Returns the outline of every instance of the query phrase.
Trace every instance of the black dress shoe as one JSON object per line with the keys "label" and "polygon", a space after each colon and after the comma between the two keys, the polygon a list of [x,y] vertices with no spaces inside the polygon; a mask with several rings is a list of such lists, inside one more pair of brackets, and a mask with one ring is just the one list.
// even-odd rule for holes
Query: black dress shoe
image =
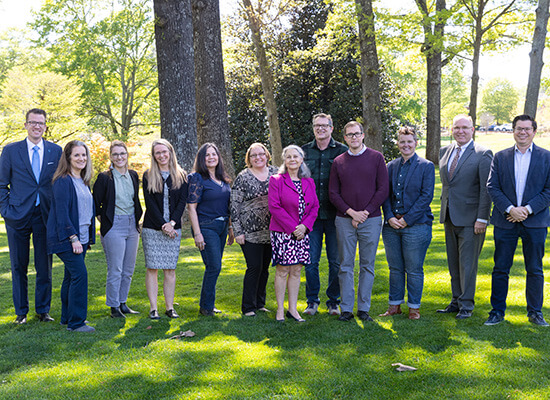
{"label": "black dress shoe", "polygon": [[17,324],[25,324],[27,321],[27,316],[25,315],[17,315],[15,320],[14,323]]}
{"label": "black dress shoe", "polygon": [[122,312],[119,307],[111,307],[111,312],[110,314],[111,318],[125,318],[125,316]]}
{"label": "black dress shoe", "polygon": [[139,312],[131,309],[128,307],[126,303],[120,303],[120,307],[119,307],[121,312],[125,314],[139,314]]}
{"label": "black dress shoe", "polygon": [[365,321],[373,321],[372,317],[371,317],[367,311],[358,311],[357,313],[357,317],[362,320]]}
{"label": "black dress shoe", "polygon": [[50,322],[55,320],[46,312],[47,313],[43,313],[37,314],[39,321],[44,322]]}
{"label": "black dress shoe", "polygon": [[458,307],[450,305],[449,304],[446,308],[442,309],[439,309],[435,311],[438,313],[457,313],[460,311]]}
{"label": "black dress shoe", "polygon": [[179,316],[175,310],[173,309],[169,309],[171,310],[166,310],[165,313],[169,318],[173,318],[174,319],[179,318]]}
{"label": "black dress shoe", "polygon": [[471,317],[472,315],[472,311],[470,310],[461,310],[457,313],[456,318],[457,319],[466,319]]}
{"label": "black dress shoe", "polygon": [[151,310],[149,313],[149,318],[155,320],[159,320],[160,318],[159,314],[158,314],[157,310]]}
{"label": "black dress shoe", "polygon": [[351,312],[342,312],[338,319],[340,321],[349,321],[353,319],[354,317],[353,313]]}
{"label": "black dress shoe", "polygon": [[213,316],[215,315],[215,311],[213,310],[209,310],[201,308],[200,307],[199,312],[200,314],[204,316]]}
{"label": "black dress shoe", "polygon": [[286,313],[286,316],[287,318],[295,320],[297,322],[305,322],[305,319],[301,318],[302,317],[297,318],[292,315],[288,310]]}

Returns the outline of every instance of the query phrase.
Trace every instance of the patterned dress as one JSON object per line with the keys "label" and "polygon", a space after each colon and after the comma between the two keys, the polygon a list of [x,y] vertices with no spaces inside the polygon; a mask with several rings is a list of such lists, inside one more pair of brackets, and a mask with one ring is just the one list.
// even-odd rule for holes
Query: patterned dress
{"label": "patterned dress", "polygon": [[[142,243],[144,250],[146,268],[151,269],[176,269],[178,260],[181,240],[181,229],[176,229],[177,236],[173,239],[163,233],[162,230],[158,230],[147,228],[142,228]],[[169,177],[169,172],[161,171],[162,176],[164,180],[163,201],[163,215],[165,222],[170,222],[169,199],[169,189],[165,181]]]}
{"label": "patterned dress", "polygon": [[[282,266],[286,266],[300,264],[310,264],[311,261],[309,249],[309,236],[306,234],[302,240],[298,240],[291,234],[281,232],[271,231],[271,242],[273,250],[272,261],[273,266],[281,265]],[[299,181],[293,181],[299,194],[299,218],[302,219],[305,209],[305,202],[303,193],[301,180]]]}

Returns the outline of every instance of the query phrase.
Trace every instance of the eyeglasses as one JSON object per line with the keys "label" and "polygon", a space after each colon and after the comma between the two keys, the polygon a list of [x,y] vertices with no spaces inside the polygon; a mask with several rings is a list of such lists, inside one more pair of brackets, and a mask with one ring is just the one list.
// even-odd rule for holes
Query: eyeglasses
{"label": "eyeglasses", "polygon": [[116,158],[120,158],[118,157],[122,158],[126,157],[128,153],[127,152],[123,152],[121,153],[113,153],[112,152],[111,157]]}
{"label": "eyeglasses", "polygon": [[350,132],[352,133],[347,133],[343,136],[346,136],[348,138],[357,138],[361,136],[363,134],[360,132]]}
{"label": "eyeglasses", "polygon": [[264,151],[263,153],[251,154],[250,153],[249,158],[253,158],[264,157],[266,156],[266,154]]}
{"label": "eyeglasses", "polygon": [[36,126],[41,127],[45,127],[46,125],[46,123],[45,122],[33,121],[27,121],[26,124],[27,124],[34,127]]}
{"label": "eyeglasses", "polygon": [[470,126],[453,126],[452,130],[455,131],[465,131],[470,130],[474,127]]}
{"label": "eyeglasses", "polygon": [[533,129],[532,127],[522,128],[517,127],[513,130],[518,133],[524,132],[526,133],[530,133],[534,130]]}
{"label": "eyeglasses", "polygon": [[333,125],[327,124],[314,124],[313,127],[315,129],[320,129],[322,128],[327,129]]}

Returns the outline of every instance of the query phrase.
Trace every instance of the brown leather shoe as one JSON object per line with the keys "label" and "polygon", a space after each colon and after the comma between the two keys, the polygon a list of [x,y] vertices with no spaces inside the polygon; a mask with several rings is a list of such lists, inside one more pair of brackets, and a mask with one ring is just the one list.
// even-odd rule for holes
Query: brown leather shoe
{"label": "brown leather shoe", "polygon": [[389,306],[388,310],[384,313],[379,315],[381,317],[392,316],[398,314],[402,314],[402,312],[400,306],[401,305],[389,305]]}
{"label": "brown leather shoe", "polygon": [[420,319],[420,316],[419,309],[409,308],[409,317],[407,317],[411,320],[416,320]]}

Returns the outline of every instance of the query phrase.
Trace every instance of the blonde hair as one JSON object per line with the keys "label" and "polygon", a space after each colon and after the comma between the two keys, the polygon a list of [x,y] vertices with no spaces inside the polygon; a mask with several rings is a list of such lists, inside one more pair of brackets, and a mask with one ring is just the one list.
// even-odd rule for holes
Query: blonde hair
{"label": "blonde hair", "polygon": [[70,160],[73,149],[80,146],[85,148],[87,158],[86,162],[86,166],[80,171],[80,175],[85,185],[89,186],[93,173],[93,167],[89,149],[87,145],[83,142],[78,140],[72,140],[65,145],[62,155],[59,161],[58,166],[53,176],[52,181],[54,182],[59,178],[64,177],[70,175],[71,171],[71,167]]}
{"label": "blonde hair", "polygon": [[264,144],[257,142],[252,144],[251,144],[248,149],[245,156],[245,163],[248,168],[252,168],[252,165],[250,161],[250,153],[253,148],[258,147],[262,148],[264,151],[266,155],[267,161],[266,159],[266,164],[268,164],[271,159],[271,155],[267,148]]}
{"label": "blonde hair", "polygon": [[184,169],[179,166],[173,146],[165,139],[158,139],[153,142],[151,148],[151,160],[150,169],[147,171],[148,175],[148,185],[147,190],[152,193],[162,193],[164,184],[159,166],[154,156],[154,148],[158,145],[163,145],[167,147],[170,155],[169,164],[169,171],[172,182],[172,188],[177,189],[181,187],[183,183],[187,181],[187,175]]}
{"label": "blonde hair", "polygon": [[[109,155],[110,157],[112,156],[113,148],[116,147],[120,147],[124,148],[127,154],[126,163],[125,167],[129,170],[128,151],[126,144],[122,141],[118,140],[113,140],[111,143],[109,151]],[[112,161],[111,162],[111,167],[114,168]]]}

